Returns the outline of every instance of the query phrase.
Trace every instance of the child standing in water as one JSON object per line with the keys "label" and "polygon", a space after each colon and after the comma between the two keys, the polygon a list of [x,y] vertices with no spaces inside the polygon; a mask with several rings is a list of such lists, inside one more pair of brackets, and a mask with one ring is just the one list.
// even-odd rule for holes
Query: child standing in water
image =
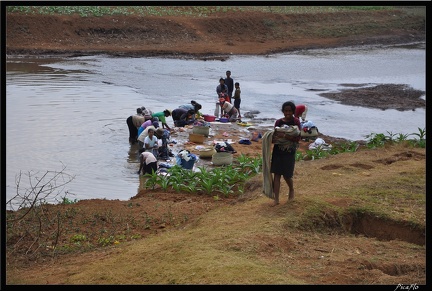
{"label": "child standing in water", "polygon": [[241,118],[240,108],[241,98],[240,96],[241,92],[239,82],[235,82],[235,90],[233,98],[234,98],[234,107],[237,109],[238,113],[238,118]]}

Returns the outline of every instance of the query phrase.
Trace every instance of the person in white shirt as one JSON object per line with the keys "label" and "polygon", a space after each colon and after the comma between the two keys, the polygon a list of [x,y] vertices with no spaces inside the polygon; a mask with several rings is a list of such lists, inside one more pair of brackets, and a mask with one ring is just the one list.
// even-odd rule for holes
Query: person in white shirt
{"label": "person in white shirt", "polygon": [[222,98],[220,99],[221,103],[221,107],[225,114],[228,115],[229,121],[232,122],[237,120],[238,118],[238,111],[234,106],[234,105],[224,100],[224,98]]}
{"label": "person in white shirt", "polygon": [[138,137],[137,139],[138,143],[138,148],[140,149],[144,148],[144,140],[148,135],[148,131],[151,129],[153,129],[155,132],[157,128],[153,125],[150,125],[145,128]]}
{"label": "person in white shirt", "polygon": [[146,152],[152,152],[155,157],[157,158],[158,156],[158,140],[156,136],[155,135],[155,130],[153,129],[149,129],[148,131],[148,135],[145,137],[144,142],[144,148]]}

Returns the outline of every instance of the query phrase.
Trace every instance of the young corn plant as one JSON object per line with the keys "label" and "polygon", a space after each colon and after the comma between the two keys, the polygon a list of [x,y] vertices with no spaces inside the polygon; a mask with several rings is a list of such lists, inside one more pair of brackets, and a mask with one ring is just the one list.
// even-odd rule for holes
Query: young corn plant
{"label": "young corn plant", "polygon": [[327,156],[331,154],[328,151],[318,148],[316,149],[310,150],[306,150],[306,153],[304,157],[302,158],[305,160],[312,160],[319,159],[327,157]]}
{"label": "young corn plant", "polygon": [[231,165],[226,165],[224,168],[224,173],[228,184],[234,184],[238,182],[243,180],[243,176],[241,173],[241,168],[237,168],[233,167],[233,165],[229,164]]}
{"label": "young corn plant", "polygon": [[160,176],[155,173],[151,173],[153,174],[146,174],[142,177],[147,178],[147,179],[144,184],[144,186],[146,189],[150,188],[153,190],[155,189],[156,185],[157,185],[161,182],[158,181],[162,178]]}
{"label": "young corn plant", "polygon": [[210,194],[214,191],[216,183],[212,180],[211,179],[207,180],[203,180],[200,184],[200,186],[196,189],[203,192],[206,194]]}
{"label": "young corn plant", "polygon": [[307,155],[303,155],[301,152],[297,151],[296,153],[295,160],[297,161],[304,160],[306,156]]}
{"label": "young corn plant", "polygon": [[171,174],[167,177],[164,178],[171,180],[170,181],[170,186],[177,192],[181,192],[183,189],[187,187],[185,184],[185,183],[187,180],[188,179],[184,179],[182,173],[182,168],[178,167],[174,167],[169,170],[168,172]]}
{"label": "young corn plant", "polygon": [[366,136],[366,137],[368,140],[366,144],[366,146],[370,149],[371,149],[384,146],[385,143],[390,142],[393,140],[393,134],[388,132],[390,134],[387,136],[382,133],[378,134],[374,133],[372,133]]}
{"label": "young corn plant", "polygon": [[410,142],[413,146],[422,147],[420,148],[425,148],[426,146],[426,129],[424,128],[425,129],[418,128],[419,132],[417,133],[412,133],[411,135],[419,137],[417,138],[419,139],[410,140]]}
{"label": "young corn plant", "polygon": [[419,128],[418,127],[419,133],[414,133],[410,134],[413,135],[418,136],[420,140],[425,139],[426,135],[426,130],[424,127],[423,129]]}
{"label": "young corn plant", "polygon": [[221,185],[218,190],[220,192],[225,196],[223,197],[228,197],[229,195],[230,194],[235,192],[231,189],[236,185]]}
{"label": "young corn plant", "polygon": [[407,140],[410,135],[411,134],[404,134],[400,133],[396,135],[395,136],[394,141],[397,142],[402,142]]}
{"label": "young corn plant", "polygon": [[[335,152],[333,149],[329,152],[332,154],[336,154],[342,152],[354,152],[358,150],[359,145],[357,142],[353,141],[351,142],[343,143],[335,147]],[[338,148],[342,151],[337,151],[336,148]]]}
{"label": "young corn plant", "polygon": [[181,184],[180,187],[180,192],[195,193],[196,193],[198,188],[199,188],[199,183],[198,183],[194,180],[189,180],[189,183],[185,184]]}
{"label": "young corn plant", "polygon": [[166,190],[172,185],[171,180],[172,180],[171,177],[169,177],[161,176],[160,179],[157,180],[157,184],[164,190]]}

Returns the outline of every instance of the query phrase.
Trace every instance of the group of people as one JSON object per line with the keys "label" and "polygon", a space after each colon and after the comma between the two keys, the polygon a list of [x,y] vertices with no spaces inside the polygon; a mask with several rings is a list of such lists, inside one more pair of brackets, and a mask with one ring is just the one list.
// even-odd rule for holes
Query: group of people
{"label": "group of people", "polygon": [[[229,118],[229,121],[235,121],[241,118],[240,112],[241,96],[240,97],[241,91],[239,82],[235,82],[231,76],[231,71],[227,70],[226,73],[226,78],[220,78],[219,83],[216,88],[217,98],[216,103],[216,107],[214,113],[215,117],[225,117]],[[232,95],[234,91],[234,96]]]}
{"label": "group of people", "polygon": [[172,131],[171,127],[167,123],[166,118],[170,116],[173,118],[175,127],[184,127],[185,125],[192,124],[202,114],[198,111],[203,107],[200,104],[193,100],[188,104],[182,105],[172,111],[167,109],[163,111],[154,113],[151,110],[147,109],[143,106],[136,109],[136,114],[129,116],[126,120],[129,131],[129,142],[132,144],[136,142],[143,142],[144,137],[147,136],[148,132],[147,128],[152,129],[150,128],[156,129],[159,127],[159,123],[161,123],[163,129],[166,129],[171,132]]}
{"label": "group of people", "polygon": [[[295,198],[293,178],[297,151],[301,137],[301,123],[305,123],[308,107],[303,104],[296,105],[291,100],[282,104],[281,110],[283,117],[275,120],[274,129],[266,133],[263,138],[263,161],[264,193],[273,200],[272,206],[278,205],[280,198],[281,178],[283,177],[289,189],[288,196],[289,202]],[[126,122],[129,128],[129,140],[132,144],[136,141],[140,142],[140,167],[138,173],[152,173],[157,171],[157,161],[159,156],[169,155],[167,146],[171,130],[166,121],[166,117],[172,116],[175,127],[183,127],[189,124],[193,124],[200,115],[199,110],[203,107],[198,103],[192,100],[190,104],[180,106],[172,111],[167,109],[162,112],[154,113],[144,107],[137,108],[137,113],[127,118]],[[218,99],[216,103],[215,116],[228,117],[230,121],[234,121],[241,117],[240,112],[241,94],[240,84],[232,79],[230,71],[226,71],[226,78],[220,78],[216,91]],[[270,155],[270,144],[274,144]],[[162,139],[162,143],[158,144],[158,139]],[[163,124],[159,129],[159,122]]]}
{"label": "group of people", "polygon": [[[175,127],[183,127],[189,124],[193,124],[197,117],[202,114],[198,111],[203,107],[193,99],[190,104],[182,105],[172,111],[167,109],[161,112],[154,113],[143,106],[136,109],[136,114],[129,116],[126,120],[129,131],[129,142],[132,144],[138,142],[140,167],[138,173],[149,174],[157,171],[157,159],[168,159],[172,154],[168,148],[168,143],[172,130],[168,125],[166,121],[167,117],[172,116]],[[158,123],[162,124],[161,128]]]}
{"label": "group of people", "polygon": [[126,120],[127,125],[129,130],[129,142],[132,144],[138,141],[138,138],[147,127],[150,126],[149,121],[155,128],[159,126],[159,122],[162,123],[162,128],[167,128],[165,129],[171,130],[166,121],[166,117],[171,116],[171,111],[167,109],[161,112],[154,113],[150,110],[143,106],[136,109],[136,114],[129,116]]}
{"label": "group of people", "polygon": [[[167,109],[163,111],[154,113],[144,106],[136,109],[136,114],[129,116],[126,120],[129,131],[129,142],[132,144],[136,142],[141,143],[140,146],[144,145],[144,139],[148,134],[147,128],[156,130],[161,122],[162,129],[172,130],[166,121],[167,117],[171,116],[175,127],[183,127],[194,123],[202,114],[198,111],[203,108],[200,104],[193,100],[188,104],[182,105],[172,111]],[[241,91],[239,82],[235,82],[231,76],[231,70],[226,71],[226,78],[220,78],[219,84],[216,88],[217,97],[215,113],[213,114],[217,117],[226,117],[233,122],[241,119],[240,111],[241,97],[240,98]]]}

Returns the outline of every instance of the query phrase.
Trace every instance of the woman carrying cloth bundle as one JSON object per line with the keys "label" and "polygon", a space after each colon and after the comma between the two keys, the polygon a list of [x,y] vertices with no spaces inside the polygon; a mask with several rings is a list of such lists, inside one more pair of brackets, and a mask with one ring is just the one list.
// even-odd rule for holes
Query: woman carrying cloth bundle
{"label": "woman carrying cloth bundle", "polygon": [[[289,188],[289,200],[294,200],[294,193],[293,176],[295,164],[296,152],[301,138],[300,133],[300,121],[294,114],[296,107],[293,102],[289,101],[282,104],[282,110],[284,117],[275,121],[274,129],[264,133],[262,150],[263,158],[263,167],[264,195],[275,200],[270,206],[274,206],[279,204],[280,181],[282,175]],[[270,150],[271,144],[274,144],[272,153]],[[273,180],[272,178],[272,172],[274,175]]]}

